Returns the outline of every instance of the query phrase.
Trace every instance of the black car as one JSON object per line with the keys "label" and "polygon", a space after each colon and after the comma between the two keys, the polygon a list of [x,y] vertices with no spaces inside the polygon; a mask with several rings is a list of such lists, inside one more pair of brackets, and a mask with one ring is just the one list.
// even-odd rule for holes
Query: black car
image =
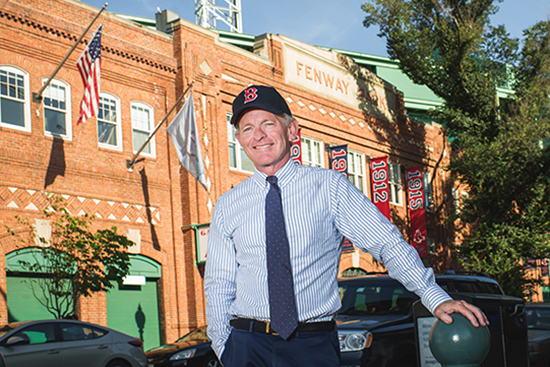
{"label": "black car", "polygon": [[340,280],[339,284],[342,306],[336,318],[340,343],[341,359],[341,366],[351,367],[362,366],[380,366],[390,364],[395,366],[406,367],[415,365],[416,353],[412,305],[418,299],[417,295],[408,291],[398,282],[387,276],[379,275],[377,276],[365,276]]}
{"label": "black car", "polygon": [[145,353],[149,366],[160,367],[175,367],[179,366],[194,367],[222,367],[211,347],[211,342],[206,333],[206,326],[202,326],[192,331],[173,343],[154,348]]}
{"label": "black car", "polygon": [[[358,277],[340,279],[339,284],[342,307],[336,318],[340,342],[341,362],[341,367],[372,367],[376,366],[399,367],[414,367],[418,365],[413,305],[419,299],[417,295],[407,290],[397,281],[391,278],[386,274],[378,274]],[[489,297],[505,297],[498,283],[480,273],[473,275],[460,274],[454,271],[450,271],[436,277],[436,282],[444,289],[452,294],[472,294],[485,295]]]}
{"label": "black car", "polygon": [[526,305],[525,312],[526,312],[528,332],[529,350],[530,367],[537,367],[542,366],[546,367],[550,366],[550,303],[537,303]]}

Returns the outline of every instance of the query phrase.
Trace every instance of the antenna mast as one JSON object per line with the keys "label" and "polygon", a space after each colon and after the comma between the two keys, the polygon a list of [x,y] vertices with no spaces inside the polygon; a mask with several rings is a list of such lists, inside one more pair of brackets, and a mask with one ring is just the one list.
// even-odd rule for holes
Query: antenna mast
{"label": "antenna mast", "polygon": [[[195,22],[204,28],[217,29],[217,25],[216,24],[218,20],[228,26],[231,32],[243,33],[242,24],[242,19],[241,0],[223,0],[226,6],[216,6],[216,0],[195,0]],[[222,0],[218,0],[219,4]]]}

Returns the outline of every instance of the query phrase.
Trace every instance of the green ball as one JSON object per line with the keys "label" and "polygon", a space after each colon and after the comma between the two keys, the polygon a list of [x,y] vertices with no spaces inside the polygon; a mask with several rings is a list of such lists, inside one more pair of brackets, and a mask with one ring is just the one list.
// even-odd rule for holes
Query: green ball
{"label": "green ball", "polygon": [[439,362],[444,367],[479,367],[481,363],[488,354],[490,347],[490,333],[487,327],[484,326],[474,327],[466,317],[458,313],[450,314],[453,319],[453,323],[447,324],[438,319],[433,325],[430,331],[429,338],[429,343],[432,354]]}

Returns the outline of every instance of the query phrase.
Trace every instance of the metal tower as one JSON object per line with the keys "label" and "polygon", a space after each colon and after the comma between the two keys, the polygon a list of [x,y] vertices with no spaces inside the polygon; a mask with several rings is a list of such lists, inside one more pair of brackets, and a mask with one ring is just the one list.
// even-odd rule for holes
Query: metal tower
{"label": "metal tower", "polygon": [[217,29],[216,22],[219,20],[228,26],[230,31],[233,32],[242,33],[242,19],[241,0],[223,0],[227,7],[217,6],[215,4],[216,0],[195,0],[195,22],[205,28],[210,28]]}

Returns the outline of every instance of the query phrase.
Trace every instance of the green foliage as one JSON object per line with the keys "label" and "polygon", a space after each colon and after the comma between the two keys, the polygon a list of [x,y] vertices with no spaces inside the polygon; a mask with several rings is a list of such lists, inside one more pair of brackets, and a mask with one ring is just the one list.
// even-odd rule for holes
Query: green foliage
{"label": "green foliage", "polygon": [[[449,166],[454,178],[467,186],[468,194],[458,218],[472,226],[471,235],[458,247],[463,264],[467,269],[485,271],[498,280],[508,294],[523,296],[540,281],[524,271],[525,259],[549,257],[550,226],[547,220],[550,209],[550,116],[549,112],[550,80],[550,22],[539,22],[524,32],[523,48],[519,50],[520,41],[510,37],[503,26],[491,27],[488,17],[498,10],[494,0],[370,0],[362,6],[366,13],[365,26],[379,25],[381,37],[386,37],[389,57],[399,60],[401,68],[414,82],[425,85],[445,101],[443,106],[432,113],[432,117],[444,125],[458,153]],[[514,90],[514,95],[505,99],[498,97],[497,86]]]}
{"label": "green foliage", "polygon": [[80,216],[73,216],[66,208],[63,199],[53,196],[48,199],[51,205],[42,212],[45,218],[49,220],[52,228],[51,237],[49,241],[42,237],[38,236],[34,227],[28,220],[18,217],[18,222],[29,228],[31,234],[30,239],[26,240],[15,233],[12,229],[8,228],[9,232],[23,243],[25,247],[35,245],[37,241],[41,246],[34,248],[34,261],[20,261],[23,268],[28,272],[40,275],[31,284],[35,297],[55,318],[64,318],[75,315],[75,304],[81,295],[87,297],[96,292],[105,291],[112,287],[111,281],[119,280],[128,274],[130,262],[127,249],[134,244],[127,237],[118,234],[116,228],[97,230],[94,234],[90,229],[91,219],[88,215]]}

